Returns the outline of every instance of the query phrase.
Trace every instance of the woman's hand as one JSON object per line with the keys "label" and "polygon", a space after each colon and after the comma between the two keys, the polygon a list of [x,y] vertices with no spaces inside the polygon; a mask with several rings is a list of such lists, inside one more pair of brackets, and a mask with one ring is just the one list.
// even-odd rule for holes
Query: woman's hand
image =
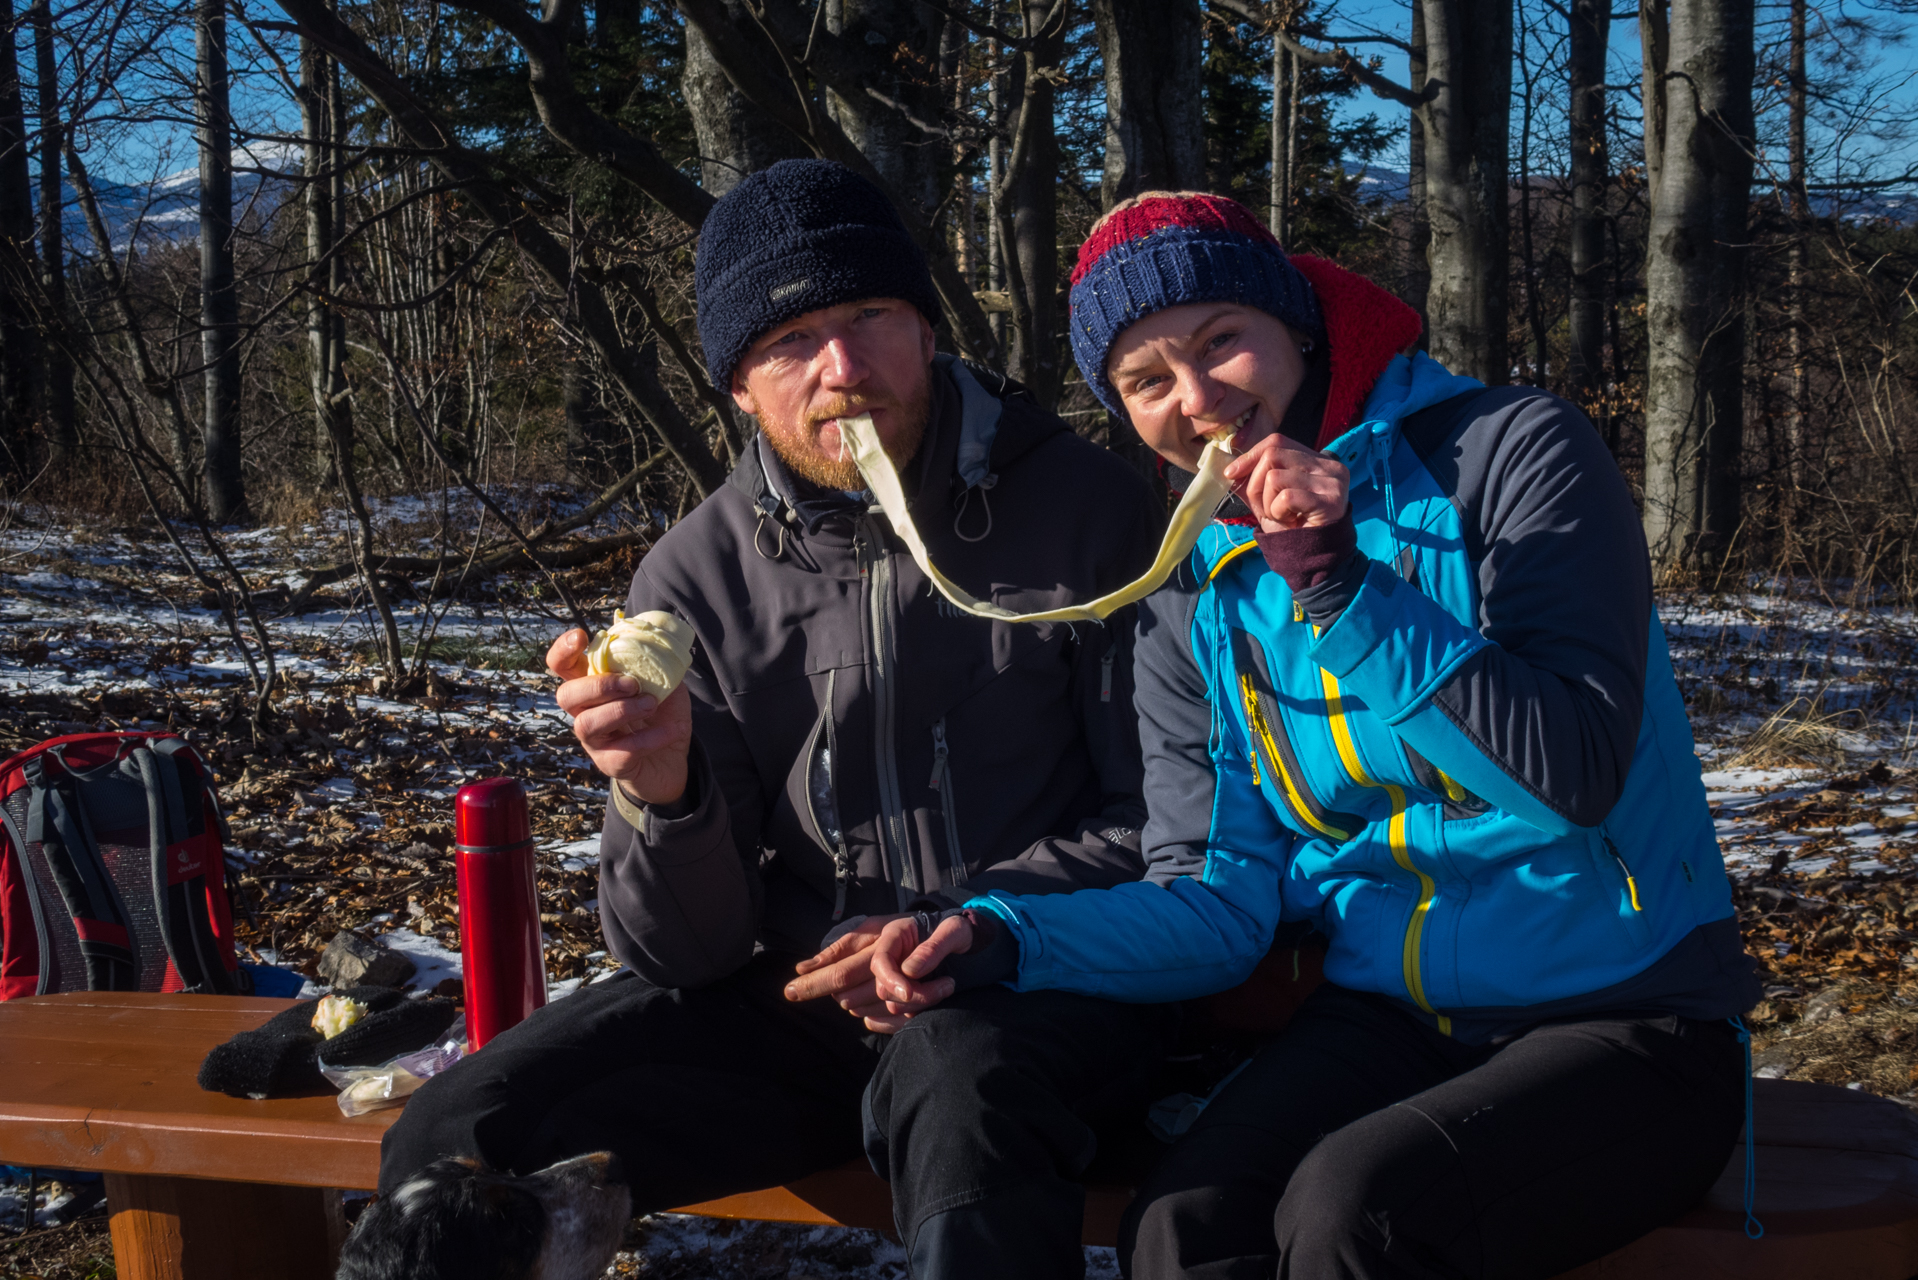
{"label": "woman's hand", "polygon": [[875,947],[871,967],[878,996],[886,1002],[887,1018],[869,1018],[866,1025],[874,1031],[895,1032],[910,1018],[950,997],[957,985],[952,978],[928,978],[948,956],[969,952],[974,942],[973,925],[961,914],[943,920],[928,939],[920,940],[917,923],[910,915],[886,924]]}
{"label": "woman's hand", "polygon": [[1349,506],[1349,473],[1345,465],[1329,455],[1305,449],[1285,436],[1273,434],[1260,441],[1230,463],[1223,474],[1259,522],[1261,532],[1270,533],[1289,529],[1333,525],[1345,517]]}

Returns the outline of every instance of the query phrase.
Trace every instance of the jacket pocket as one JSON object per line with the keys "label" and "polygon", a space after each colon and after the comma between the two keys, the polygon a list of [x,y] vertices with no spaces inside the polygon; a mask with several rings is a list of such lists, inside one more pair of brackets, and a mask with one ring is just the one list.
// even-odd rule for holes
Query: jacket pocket
{"label": "jacket pocket", "polygon": [[964,885],[969,877],[959,838],[956,800],[951,769],[951,754],[946,732],[946,719],[942,716],[932,725],[933,763],[929,786],[935,793],[943,823],[948,869],[948,888]]}
{"label": "jacket pocket", "polygon": [[1606,827],[1602,826],[1593,833],[1588,842],[1599,871],[1600,882],[1608,886],[1614,895],[1608,905],[1613,906],[1627,935],[1637,947],[1646,947],[1652,942],[1652,931],[1640,886],[1628,863],[1610,836]]}
{"label": "jacket pocket", "polygon": [[804,787],[807,822],[813,837],[833,860],[835,885],[833,921],[838,922],[844,915],[848,892],[857,869],[846,842],[838,813],[836,775],[838,755],[833,715],[836,674],[828,672],[826,692],[818,718],[808,740]]}
{"label": "jacket pocket", "polygon": [[1286,730],[1275,686],[1261,645],[1248,633],[1235,627],[1230,631],[1237,697],[1250,742],[1255,779],[1268,784],[1293,828],[1301,833],[1343,842],[1361,831],[1366,825],[1363,818],[1329,809],[1310,788]]}

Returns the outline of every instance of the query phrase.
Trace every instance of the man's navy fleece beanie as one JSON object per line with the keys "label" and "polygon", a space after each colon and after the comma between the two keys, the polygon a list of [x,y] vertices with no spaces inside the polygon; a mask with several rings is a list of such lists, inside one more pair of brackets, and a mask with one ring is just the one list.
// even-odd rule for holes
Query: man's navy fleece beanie
{"label": "man's navy fleece beanie", "polygon": [[777,325],[809,311],[865,298],[894,297],[913,304],[935,325],[941,317],[939,301],[926,261],[886,197],[867,180],[835,161],[796,158],[751,174],[713,205],[701,229],[695,279],[699,330],[710,377],[721,393],[729,393],[733,370],[753,342]]}

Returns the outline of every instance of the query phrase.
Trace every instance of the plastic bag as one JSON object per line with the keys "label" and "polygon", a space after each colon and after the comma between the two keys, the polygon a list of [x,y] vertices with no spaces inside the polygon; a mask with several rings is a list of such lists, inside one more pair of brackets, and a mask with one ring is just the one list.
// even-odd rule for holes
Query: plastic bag
{"label": "plastic bag", "polygon": [[463,1013],[448,1028],[435,1044],[397,1057],[377,1066],[331,1067],[321,1061],[321,1074],[341,1092],[337,1100],[341,1112],[348,1117],[399,1105],[430,1078],[448,1068],[464,1056],[466,1039],[465,1021]]}

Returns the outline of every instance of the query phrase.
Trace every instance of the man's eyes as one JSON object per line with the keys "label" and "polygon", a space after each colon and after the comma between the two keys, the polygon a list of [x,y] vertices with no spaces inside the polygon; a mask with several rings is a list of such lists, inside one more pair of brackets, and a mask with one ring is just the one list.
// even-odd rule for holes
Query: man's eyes
{"label": "man's eyes", "polygon": [[796,330],[785,334],[776,339],[773,345],[778,346],[785,346],[790,345],[797,341],[802,335],[802,331]]}

